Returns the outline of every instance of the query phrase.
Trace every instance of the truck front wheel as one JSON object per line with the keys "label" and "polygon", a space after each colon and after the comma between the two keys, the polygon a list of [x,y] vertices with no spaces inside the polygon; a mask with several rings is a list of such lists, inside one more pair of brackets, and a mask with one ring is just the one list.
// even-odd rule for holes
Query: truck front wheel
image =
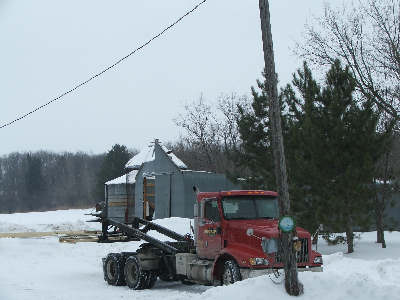
{"label": "truck front wheel", "polygon": [[126,284],[132,289],[137,290],[143,289],[147,287],[146,284],[147,284],[148,276],[147,271],[142,270],[139,259],[135,256],[129,256],[125,263],[124,272]]}
{"label": "truck front wheel", "polygon": [[222,285],[229,285],[242,280],[240,270],[237,264],[234,260],[228,260],[224,262],[224,267],[221,281]]}

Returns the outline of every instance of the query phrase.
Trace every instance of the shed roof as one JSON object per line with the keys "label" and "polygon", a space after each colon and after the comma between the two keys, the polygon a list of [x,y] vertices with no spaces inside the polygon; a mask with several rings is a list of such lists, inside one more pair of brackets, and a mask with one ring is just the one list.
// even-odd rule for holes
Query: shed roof
{"label": "shed roof", "polygon": [[158,144],[161,148],[168,156],[175,165],[180,169],[187,169],[187,166],[177,157],[168,149],[157,140],[154,140],[156,141],[150,143],[147,147],[143,148],[142,150],[126,163],[125,167],[128,169],[132,169],[137,170],[140,168],[143,163],[153,161],[155,160],[155,143],[159,143]]}
{"label": "shed roof", "polygon": [[129,184],[135,183],[136,179],[135,180],[138,171],[137,170],[133,170],[133,171],[111,180],[105,183],[105,185],[113,185],[131,183]]}

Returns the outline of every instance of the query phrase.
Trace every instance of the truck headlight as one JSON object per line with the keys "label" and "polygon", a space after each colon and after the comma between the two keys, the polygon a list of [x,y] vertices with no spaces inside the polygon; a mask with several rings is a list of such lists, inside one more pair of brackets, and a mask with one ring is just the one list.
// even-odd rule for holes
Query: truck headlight
{"label": "truck headlight", "polygon": [[322,264],[323,262],[322,257],[321,256],[317,256],[318,257],[315,257],[313,262],[315,263],[313,264]]}
{"label": "truck headlight", "polygon": [[262,258],[250,258],[249,260],[249,264],[253,266],[256,265],[268,265],[269,263],[270,262],[266,259]]}
{"label": "truck headlight", "polygon": [[278,252],[278,243],[276,238],[270,238],[262,237],[261,247],[262,247],[264,253],[269,254],[270,254]]}

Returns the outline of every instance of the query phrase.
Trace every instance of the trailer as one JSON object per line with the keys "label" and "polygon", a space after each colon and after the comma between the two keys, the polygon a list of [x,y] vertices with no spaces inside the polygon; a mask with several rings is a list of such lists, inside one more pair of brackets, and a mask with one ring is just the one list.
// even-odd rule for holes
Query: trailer
{"label": "trailer", "polygon": [[[248,278],[276,272],[283,269],[282,254],[282,246],[280,242],[280,231],[278,227],[278,198],[277,192],[253,190],[242,190],[208,193],[197,193],[197,200],[194,206],[195,223],[191,234],[182,235],[150,221],[136,217],[129,223],[122,223],[107,217],[106,210],[94,214],[102,224],[102,232],[98,242],[135,241],[141,240],[145,241],[136,252],[109,253],[103,260],[104,280],[111,285],[127,285],[132,289],[145,289],[152,288],[158,278],[167,281],[180,281],[185,284],[226,285]],[[296,227],[296,241],[293,245],[297,256],[297,267],[299,271],[322,272],[322,255],[311,248],[311,235],[304,229]],[[149,235],[149,231],[155,231],[168,237],[174,241],[161,241]]]}

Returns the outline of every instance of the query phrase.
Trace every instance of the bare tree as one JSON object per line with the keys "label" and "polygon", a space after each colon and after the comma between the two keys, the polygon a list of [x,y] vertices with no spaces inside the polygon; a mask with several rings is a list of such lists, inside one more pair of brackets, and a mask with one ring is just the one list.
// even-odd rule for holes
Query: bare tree
{"label": "bare tree", "polygon": [[238,125],[239,105],[242,107],[247,107],[249,104],[249,99],[245,96],[239,97],[234,94],[230,95],[221,95],[218,100],[217,107],[217,113],[221,114],[220,121],[220,130],[219,130],[225,152],[229,152],[233,150],[237,150],[240,144],[240,137]]}
{"label": "bare tree", "polygon": [[212,153],[213,153],[216,145],[219,145],[219,136],[220,124],[210,104],[206,103],[202,95],[198,100],[184,106],[184,113],[179,115],[175,120],[176,125],[183,128],[186,134],[185,138],[187,142],[200,148],[201,152],[205,154],[206,156],[208,168],[215,172],[216,168]]}
{"label": "bare tree", "polygon": [[[264,55],[265,69],[265,90],[270,102],[269,116],[271,125],[272,141],[272,145],[275,167],[275,173],[280,201],[280,208],[282,216],[290,214],[290,201],[288,188],[286,164],[284,149],[281,121],[281,108],[279,103],[277,86],[278,82],[275,67],[272,34],[270,18],[269,4],[269,0],[259,0],[259,4]],[[286,290],[289,295],[299,295],[303,293],[303,285],[298,281],[297,260],[293,245],[293,240],[294,236],[293,232],[286,233],[282,232],[281,236],[283,252],[283,258],[285,274],[285,286]]]}
{"label": "bare tree", "polygon": [[345,64],[349,65],[355,76],[358,90],[363,96],[374,101],[377,106],[399,122],[400,118],[400,0],[377,0],[359,1],[345,4],[342,9],[334,9],[327,5],[325,9],[325,14],[320,18],[316,19],[316,24],[306,26],[305,42],[297,44],[297,54],[318,66],[329,66],[338,58]]}
{"label": "bare tree", "polygon": [[238,105],[245,107],[248,100],[245,96],[239,97],[234,94],[230,95],[221,95],[217,102],[207,102],[202,96],[196,101],[189,103],[184,106],[184,111],[174,120],[176,125],[184,129],[184,133],[179,142],[171,146],[182,155],[182,158],[187,158],[189,163],[192,167],[204,169],[211,171],[227,173],[231,174],[235,173],[235,164],[232,157],[240,146],[240,137],[237,124],[238,113]]}

